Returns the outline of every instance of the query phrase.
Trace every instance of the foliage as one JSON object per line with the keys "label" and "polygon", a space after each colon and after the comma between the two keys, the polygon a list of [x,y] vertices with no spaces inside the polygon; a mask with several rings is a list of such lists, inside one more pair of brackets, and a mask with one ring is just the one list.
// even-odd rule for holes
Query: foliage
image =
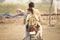
{"label": "foliage", "polygon": [[26,9],[26,5],[20,4],[1,4],[0,2],[0,13],[3,13],[7,11],[11,13],[16,13],[17,9]]}
{"label": "foliage", "polygon": [[[29,5],[25,4],[21,3],[23,4],[4,4],[0,3],[0,13],[3,13],[7,11],[11,13],[18,13],[16,12],[18,8],[19,9],[25,10],[29,7],[26,7]],[[46,3],[47,4],[43,3],[42,4],[40,3],[36,3],[35,6],[35,8],[39,9],[41,11],[45,11],[45,12],[49,10],[49,8],[50,4]]]}

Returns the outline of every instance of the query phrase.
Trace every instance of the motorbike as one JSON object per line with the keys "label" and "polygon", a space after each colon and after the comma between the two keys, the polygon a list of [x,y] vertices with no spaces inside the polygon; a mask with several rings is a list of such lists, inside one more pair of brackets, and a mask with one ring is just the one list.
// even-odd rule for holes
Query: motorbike
{"label": "motorbike", "polygon": [[41,40],[40,34],[39,33],[36,39],[35,37],[36,35],[40,29],[38,28],[40,27],[37,22],[36,18],[34,16],[33,14],[29,19],[28,22],[27,26],[28,24],[28,31],[27,29],[28,33],[28,34],[30,38],[30,40]]}
{"label": "motorbike", "polygon": [[30,40],[40,40],[41,37],[39,36],[41,35],[38,35],[39,37],[35,38],[36,35],[39,29],[38,29],[34,27],[36,26],[32,25],[29,27],[29,31],[28,31],[30,38]]}

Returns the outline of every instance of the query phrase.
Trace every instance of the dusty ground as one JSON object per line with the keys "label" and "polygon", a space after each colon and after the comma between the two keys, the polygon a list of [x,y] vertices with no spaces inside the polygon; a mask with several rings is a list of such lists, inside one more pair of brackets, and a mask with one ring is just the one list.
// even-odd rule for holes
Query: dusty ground
{"label": "dusty ground", "polygon": [[[7,20],[3,20],[4,22],[8,21],[6,22],[8,23],[0,23],[0,40],[23,40],[25,32],[25,28],[24,25],[23,25],[21,20],[23,19],[19,20],[21,19],[17,20],[19,19],[15,20],[17,19],[15,18],[11,20],[15,21],[12,23],[12,21],[7,19]],[[47,25],[42,25],[43,27],[43,40],[60,40],[60,20],[58,24],[58,21],[56,24],[58,25],[53,26],[55,27],[50,27]],[[11,22],[11,23],[10,24],[10,22]]]}
{"label": "dusty ground", "polygon": [[[18,23],[14,23],[12,24],[0,24],[0,40],[23,40],[24,36],[24,33],[25,29],[23,24]],[[45,25],[43,25],[43,40],[60,40],[60,28],[56,27],[49,27]]]}
{"label": "dusty ground", "polygon": [[[56,26],[56,27],[48,27],[43,29],[43,38],[44,40],[60,40],[60,28],[59,28]],[[46,26],[45,26],[46,27]],[[57,28],[56,28],[57,27]]]}

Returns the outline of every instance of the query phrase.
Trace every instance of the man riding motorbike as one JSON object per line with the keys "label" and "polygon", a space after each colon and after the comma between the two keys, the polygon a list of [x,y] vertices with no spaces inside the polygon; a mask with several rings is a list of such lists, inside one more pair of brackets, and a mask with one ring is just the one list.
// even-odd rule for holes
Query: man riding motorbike
{"label": "man riding motorbike", "polygon": [[[37,33],[35,37],[37,37],[37,36],[40,32],[40,34],[42,40],[42,27],[40,23],[41,21],[42,23],[42,18],[40,12],[38,11],[39,10],[34,8],[34,4],[35,3],[31,2],[29,3],[29,7],[27,11],[25,12],[24,17],[24,24],[26,24],[26,34],[25,34],[27,37],[28,33],[27,31],[28,27],[28,21],[30,17],[31,12],[33,15],[34,13],[36,20],[37,18],[39,29],[40,29]],[[28,39],[27,38],[27,40],[28,40]]]}

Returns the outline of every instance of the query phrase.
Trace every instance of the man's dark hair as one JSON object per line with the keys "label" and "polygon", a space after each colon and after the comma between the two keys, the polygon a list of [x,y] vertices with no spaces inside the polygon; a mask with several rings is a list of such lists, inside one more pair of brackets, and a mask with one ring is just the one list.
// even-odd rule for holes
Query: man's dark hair
{"label": "man's dark hair", "polygon": [[29,5],[29,7],[34,7],[34,3],[32,2],[30,2]]}

